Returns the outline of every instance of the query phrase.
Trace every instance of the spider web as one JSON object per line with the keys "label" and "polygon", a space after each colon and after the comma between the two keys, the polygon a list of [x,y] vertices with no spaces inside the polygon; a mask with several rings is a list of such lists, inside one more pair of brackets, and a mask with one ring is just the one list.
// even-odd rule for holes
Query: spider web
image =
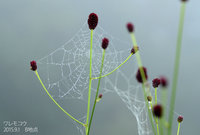
{"label": "spider web", "polygon": [[[54,51],[46,56],[38,60],[38,71],[46,87],[54,99],[60,102],[61,106],[66,106],[62,104],[62,99],[70,100],[70,103],[78,101],[79,106],[79,110],[77,109],[73,110],[75,107],[70,108],[70,106],[66,107],[68,112],[74,114],[76,118],[78,117],[81,122],[86,122],[87,102],[87,98],[89,82],[89,66],[90,32],[86,23],[85,23],[75,36],[74,36],[67,42],[59,48]],[[106,94],[107,93],[112,93],[117,94],[137,120],[138,128],[138,135],[151,135],[152,133],[151,126],[148,119],[147,112],[143,96],[142,89],[138,84],[138,82],[136,82],[135,75],[137,68],[136,61],[133,55],[128,62],[119,69],[112,74],[106,77],[102,78],[101,82],[101,86],[100,93]],[[130,52],[132,45],[124,42],[120,40],[113,37],[109,34],[102,28],[99,25],[94,31],[93,37],[92,70],[92,77],[98,77],[100,72],[100,68],[102,56],[102,52],[101,43],[103,38],[106,37],[110,40],[109,45],[106,51],[103,70],[102,75],[109,73],[122,63],[130,54]],[[93,80],[92,85],[92,96],[91,104],[94,100],[93,98],[97,87],[97,80]],[[81,135],[85,135],[85,128],[73,121]],[[117,50],[115,46],[122,46],[129,49]]]}

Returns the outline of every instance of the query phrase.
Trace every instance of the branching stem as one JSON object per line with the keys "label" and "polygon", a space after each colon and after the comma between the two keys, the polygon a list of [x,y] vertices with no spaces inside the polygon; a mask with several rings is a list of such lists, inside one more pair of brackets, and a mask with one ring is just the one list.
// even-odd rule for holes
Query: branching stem
{"label": "branching stem", "polygon": [[[92,111],[92,113],[90,118],[88,130],[88,134],[86,135],[89,135],[90,131],[90,129],[93,117],[95,108],[96,107],[97,99],[99,91],[101,78],[99,78],[98,83],[96,94],[93,106]],[[102,74],[103,66],[105,55],[105,50],[103,50],[102,61],[102,62],[100,70],[100,77]]]}
{"label": "branching stem", "polygon": [[93,79],[97,79],[105,77],[111,74],[121,67],[121,66],[127,62],[133,54],[130,54],[125,61],[120,64],[119,66],[109,73],[105,75],[93,78],[92,77],[92,81]]}
{"label": "branching stem", "polygon": [[93,30],[91,30],[91,34],[90,47],[90,64],[89,79],[89,83],[88,98],[88,102],[87,113],[86,128],[86,135],[87,135],[88,131],[89,116],[91,115],[89,115],[90,111],[90,105],[91,95],[91,91],[92,77],[92,50],[93,36]]}
{"label": "branching stem", "polygon": [[39,80],[43,88],[46,92],[47,94],[56,105],[66,114],[72,119],[78,123],[84,126],[84,127],[87,126],[83,123],[79,121],[71,115],[58,104],[50,94],[43,83],[36,69],[35,73]]}

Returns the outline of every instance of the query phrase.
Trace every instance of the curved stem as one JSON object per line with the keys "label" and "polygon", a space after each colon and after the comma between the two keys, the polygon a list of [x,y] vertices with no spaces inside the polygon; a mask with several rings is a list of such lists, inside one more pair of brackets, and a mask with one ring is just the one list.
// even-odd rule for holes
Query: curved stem
{"label": "curved stem", "polygon": [[185,7],[185,2],[182,2],[181,7],[179,24],[178,35],[176,47],[176,53],[174,69],[173,79],[172,88],[171,99],[170,104],[169,121],[169,125],[168,134],[171,135],[173,120],[173,115],[175,103],[176,93],[178,78],[179,65],[180,61],[181,49],[182,36],[183,30],[184,21],[185,9],[186,5]]}
{"label": "curved stem", "polygon": [[[152,128],[154,135],[156,135],[156,132],[153,120],[151,111],[150,111],[148,102],[147,97],[147,96],[144,83],[147,81],[145,77],[145,74],[143,68],[141,59],[139,51],[138,51],[135,53],[137,61],[141,76],[142,76],[142,81],[143,81],[142,85],[144,96],[144,98],[148,112],[148,114]],[[131,38],[133,43],[133,47],[136,48],[137,48],[137,44],[135,36],[133,32],[131,34]]]}
{"label": "curved stem", "polygon": [[[90,131],[90,129],[93,117],[95,108],[96,106],[98,94],[99,91],[101,78],[99,78],[98,83],[96,94],[93,107],[92,109],[92,113],[90,119],[88,130],[88,134],[86,135],[89,135]],[[102,61],[101,67],[100,70],[100,77],[102,74],[103,65],[104,61],[105,55],[105,50],[103,50]]]}
{"label": "curved stem", "polygon": [[93,78],[92,77],[92,81],[94,79],[99,79],[107,76],[111,74],[121,67],[121,66],[127,62],[133,54],[130,54],[123,63],[122,62],[119,66],[109,73],[105,75]]}
{"label": "curved stem", "polygon": [[88,98],[88,104],[87,111],[87,115],[86,126],[87,124],[86,129],[86,135],[87,135],[88,129],[89,116],[91,115],[89,115],[90,111],[90,106],[91,92],[92,77],[92,50],[93,36],[93,30],[91,30],[91,34],[90,47],[90,64],[89,79],[89,83]]}
{"label": "curved stem", "polygon": [[50,94],[44,85],[36,69],[35,73],[38,78],[40,82],[47,94],[56,105],[66,114],[72,119],[78,123],[84,126],[87,126],[85,124],[79,121],[72,116],[61,107],[54,99]]}

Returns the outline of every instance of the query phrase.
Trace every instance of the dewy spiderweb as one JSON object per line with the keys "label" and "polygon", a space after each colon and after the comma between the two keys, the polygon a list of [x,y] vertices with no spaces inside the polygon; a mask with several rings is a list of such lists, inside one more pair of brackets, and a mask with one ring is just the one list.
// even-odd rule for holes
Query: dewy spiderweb
{"label": "dewy spiderweb", "polygon": [[[89,81],[89,60],[90,38],[90,32],[86,23],[85,23],[79,31],[74,37],[59,48],[54,51],[48,55],[38,61],[38,70],[45,85],[50,93],[57,101],[62,99],[79,100],[83,103],[85,108],[86,108],[87,104],[87,96]],[[135,74],[137,67],[134,63],[136,63],[134,55],[130,60],[122,67],[110,75],[102,78],[100,92],[104,94],[104,95],[109,92],[116,93],[120,97],[127,107],[136,118],[138,126],[138,135],[148,135],[152,134],[151,127],[147,116],[147,112],[141,88],[136,81]],[[98,77],[99,75],[102,56],[102,52],[101,43],[103,38],[106,37],[110,40],[109,46],[106,50],[104,66],[102,75],[109,73],[122,63],[130,54],[130,51],[133,45],[121,41],[113,37],[100,27],[98,26],[94,31],[93,44],[92,71],[93,77]],[[83,112],[83,108],[79,116],[81,122],[86,122],[86,109]],[[80,134],[83,135],[85,134],[84,127],[74,122]],[[96,80],[93,80],[94,82],[92,86],[93,98],[95,93],[96,87]],[[118,45],[123,47],[128,49],[120,51],[116,49]],[[71,111],[68,108],[67,111]]]}

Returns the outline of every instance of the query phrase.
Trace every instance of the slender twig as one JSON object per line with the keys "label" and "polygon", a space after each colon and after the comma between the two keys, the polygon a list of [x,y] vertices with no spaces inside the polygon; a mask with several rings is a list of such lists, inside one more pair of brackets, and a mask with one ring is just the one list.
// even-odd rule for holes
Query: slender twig
{"label": "slender twig", "polygon": [[175,104],[176,92],[178,80],[178,75],[180,59],[181,51],[182,36],[184,23],[185,9],[186,6],[184,5],[187,3],[183,2],[181,3],[180,16],[179,24],[178,35],[176,49],[176,53],[174,69],[173,79],[172,88],[171,99],[170,104],[169,121],[168,135],[171,135],[173,120],[173,115]]}
{"label": "slender twig", "polygon": [[[155,118],[156,122],[157,131],[157,135],[159,135],[159,127],[158,118]],[[157,88],[155,88],[155,104],[157,104]]]}
{"label": "slender twig", "polygon": [[105,75],[93,78],[91,79],[97,79],[105,77],[111,74],[121,67],[121,66],[127,62],[133,54],[130,54],[126,59],[126,60],[119,65],[119,66],[109,73]]}
{"label": "slender twig", "polygon": [[90,110],[90,106],[91,92],[92,78],[92,50],[93,36],[93,30],[91,30],[91,34],[90,47],[90,64],[89,79],[89,83],[88,98],[88,102],[87,113],[86,128],[86,135],[87,135],[88,129],[89,118],[90,114],[89,116]]}
{"label": "slender twig", "polygon": [[[93,106],[92,111],[91,117],[90,118],[88,130],[88,134],[86,135],[89,135],[90,131],[90,129],[93,117],[95,108],[96,106],[98,94],[99,91],[101,78],[99,78],[98,83],[96,94]],[[102,74],[103,66],[105,55],[105,50],[103,50],[102,61],[102,62],[100,70],[100,77]]]}
{"label": "slender twig", "polygon": [[71,115],[58,104],[50,94],[43,83],[36,69],[35,73],[38,78],[40,82],[43,87],[44,91],[45,90],[47,94],[56,105],[66,114],[72,119],[78,123],[84,126],[87,126],[85,124],[79,121]]}

